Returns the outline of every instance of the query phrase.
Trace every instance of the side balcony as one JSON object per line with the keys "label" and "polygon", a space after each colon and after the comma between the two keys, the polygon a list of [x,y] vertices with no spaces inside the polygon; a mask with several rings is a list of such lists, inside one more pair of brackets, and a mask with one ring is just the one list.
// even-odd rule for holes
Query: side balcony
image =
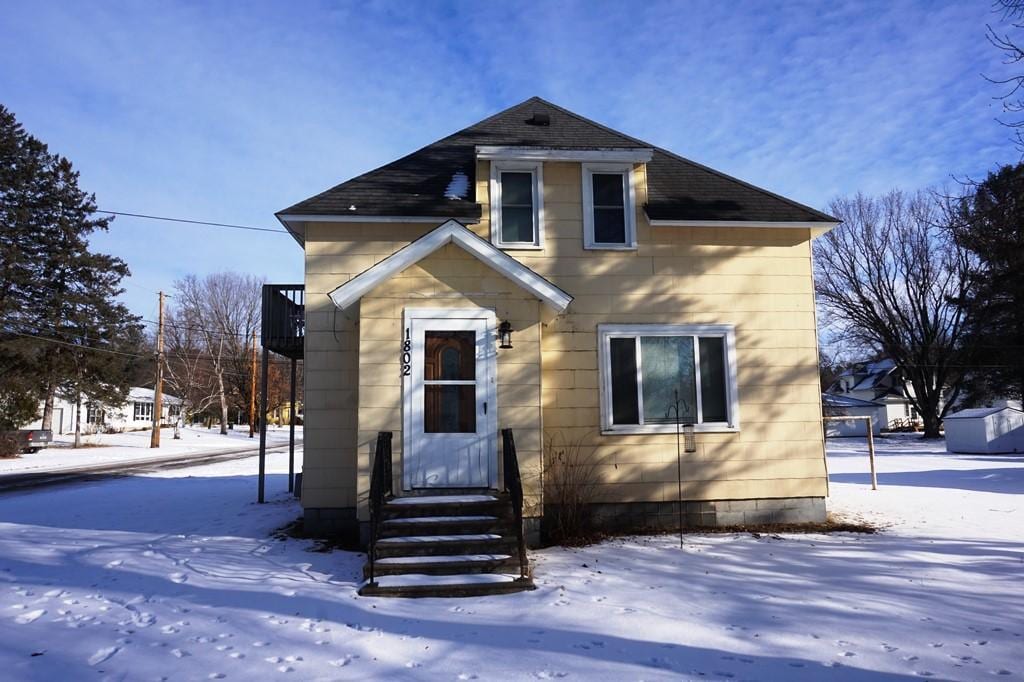
{"label": "side balcony", "polygon": [[304,318],[304,284],[264,284],[262,291],[262,327],[261,340],[264,349],[295,360],[303,358],[305,325]]}

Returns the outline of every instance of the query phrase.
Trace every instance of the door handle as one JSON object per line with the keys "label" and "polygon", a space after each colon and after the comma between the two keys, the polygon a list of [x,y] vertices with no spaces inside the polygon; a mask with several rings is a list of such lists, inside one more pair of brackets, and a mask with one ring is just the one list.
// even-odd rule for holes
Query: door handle
{"label": "door handle", "polygon": [[486,416],[487,413],[488,405],[487,401],[484,401],[483,406],[483,411]]}

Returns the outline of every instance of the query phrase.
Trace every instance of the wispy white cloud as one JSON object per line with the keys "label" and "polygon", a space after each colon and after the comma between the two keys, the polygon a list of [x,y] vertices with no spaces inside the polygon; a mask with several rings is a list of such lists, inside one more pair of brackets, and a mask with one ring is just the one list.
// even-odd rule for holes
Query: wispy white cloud
{"label": "wispy white cloud", "polygon": [[[984,40],[985,23],[997,20],[985,3],[936,2],[624,3],[601,2],[465,3],[37,3],[5,7],[0,42],[9,46],[0,75],[0,97],[31,130],[74,161],[103,207],[271,226],[273,211],[407,152],[534,94],[727,172],[818,207],[840,194],[937,184],[952,176],[977,175],[1018,156],[997,122],[996,90],[979,74],[1000,72],[999,56]],[[253,270],[279,280],[301,277],[301,251],[285,238],[124,220],[96,243],[128,260],[141,287],[164,288],[186,271]],[[132,290],[129,301],[144,313],[150,306],[147,292]]]}

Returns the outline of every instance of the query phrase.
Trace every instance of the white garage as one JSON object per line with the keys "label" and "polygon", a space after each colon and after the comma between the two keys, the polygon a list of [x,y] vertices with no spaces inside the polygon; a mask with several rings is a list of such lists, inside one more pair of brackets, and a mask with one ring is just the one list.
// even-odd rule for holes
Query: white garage
{"label": "white garage", "polygon": [[868,416],[872,418],[872,430],[874,435],[880,435],[880,430],[887,425],[886,408],[884,404],[836,394],[822,393],[822,402],[825,416],[834,418],[825,420],[825,434],[826,438],[847,437],[867,437],[867,421],[862,419],[833,419],[841,417],[861,417]]}
{"label": "white garage", "polygon": [[955,453],[987,454],[1024,452],[1024,411],[1015,406],[1006,405],[994,407],[967,409],[946,416],[944,421],[947,451]]}

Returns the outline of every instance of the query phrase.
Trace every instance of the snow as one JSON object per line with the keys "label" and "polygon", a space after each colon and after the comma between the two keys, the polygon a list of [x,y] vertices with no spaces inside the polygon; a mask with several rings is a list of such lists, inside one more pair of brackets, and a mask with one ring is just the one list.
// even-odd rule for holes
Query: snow
{"label": "snow", "polygon": [[311,541],[275,538],[274,531],[299,515],[298,503],[285,492],[286,452],[268,456],[268,504],[256,505],[255,458],[0,496],[0,666],[6,679],[386,679],[780,680],[1021,679],[1024,638],[1024,507],[1024,457],[948,455],[942,442],[927,443],[914,438],[880,438],[878,444],[879,491],[870,491],[865,445],[861,439],[830,444],[831,508],[887,526],[882,534],[687,535],[683,550],[674,536],[621,538],[583,549],[549,549],[532,553],[537,591],[461,599],[390,599],[358,597],[363,555],[346,551],[316,552]]}
{"label": "snow", "polygon": [[[108,434],[82,435],[83,448],[73,448],[74,434],[54,435],[54,444],[35,453],[26,453],[17,458],[0,459],[0,481],[5,473],[38,473],[112,464],[131,464],[143,461],[177,458],[193,454],[200,455],[225,450],[238,450],[259,447],[259,434],[249,440],[247,427],[229,431],[226,435],[220,434],[218,428],[185,427],[179,430],[182,439],[174,440],[172,427],[161,429],[161,445],[159,449],[150,449],[150,430]],[[287,445],[289,436],[288,427],[268,427],[267,437],[268,447]],[[296,441],[302,441],[302,427],[296,427]]]}

